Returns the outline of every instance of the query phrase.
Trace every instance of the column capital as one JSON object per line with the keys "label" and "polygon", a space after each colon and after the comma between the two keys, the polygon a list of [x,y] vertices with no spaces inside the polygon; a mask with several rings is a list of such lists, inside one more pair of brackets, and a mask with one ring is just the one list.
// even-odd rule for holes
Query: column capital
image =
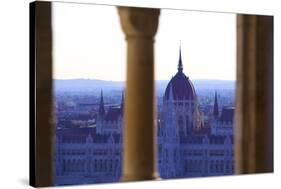
{"label": "column capital", "polygon": [[158,26],[158,18],[160,13],[160,9],[148,8],[125,7],[124,7],[118,7],[118,11],[120,18],[121,26],[123,31],[126,35],[127,39],[129,37],[144,37],[153,38],[157,30]]}

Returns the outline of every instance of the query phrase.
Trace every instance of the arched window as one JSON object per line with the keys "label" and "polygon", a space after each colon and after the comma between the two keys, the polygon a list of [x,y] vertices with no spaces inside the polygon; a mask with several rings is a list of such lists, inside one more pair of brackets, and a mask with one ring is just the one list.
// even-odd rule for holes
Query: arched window
{"label": "arched window", "polygon": [[110,171],[112,171],[113,167],[113,160],[111,158],[110,163]]}
{"label": "arched window", "polygon": [[98,163],[96,158],[94,161],[94,166],[96,172],[97,170],[97,165]]}
{"label": "arched window", "polygon": [[66,161],[64,159],[63,162],[62,171],[65,172],[67,167],[66,165]]}
{"label": "arched window", "polygon": [[102,159],[100,159],[99,162],[100,167],[98,168],[100,168],[99,171],[102,171],[103,166],[102,163]]}
{"label": "arched window", "polygon": [[107,160],[104,160],[104,168],[106,172],[107,170]]}
{"label": "arched window", "polygon": [[189,117],[190,116],[186,115],[186,133],[189,133],[190,129],[189,121]]}
{"label": "arched window", "polygon": [[181,127],[183,126],[183,117],[181,116],[179,116],[178,121],[178,126]]}
{"label": "arched window", "polygon": [[76,159],[72,160],[72,171],[75,172],[76,170],[76,160],[74,160]]}
{"label": "arched window", "polygon": [[179,132],[183,132],[184,130],[184,121],[182,116],[179,116],[178,121],[178,126]]}

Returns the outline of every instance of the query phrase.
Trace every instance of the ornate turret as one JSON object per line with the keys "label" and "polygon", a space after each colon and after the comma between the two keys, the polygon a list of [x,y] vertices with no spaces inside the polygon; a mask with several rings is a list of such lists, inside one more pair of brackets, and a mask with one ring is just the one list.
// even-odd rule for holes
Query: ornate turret
{"label": "ornate turret", "polygon": [[213,115],[216,119],[219,118],[219,110],[217,96],[217,92],[215,92],[215,100],[213,110]]}
{"label": "ornate turret", "polygon": [[123,90],[122,94],[120,107],[121,111],[121,114],[123,114],[124,108],[124,92]]}
{"label": "ornate turret", "polygon": [[105,115],[105,111],[103,97],[103,91],[101,90],[100,102],[99,107],[99,116],[104,116]]}

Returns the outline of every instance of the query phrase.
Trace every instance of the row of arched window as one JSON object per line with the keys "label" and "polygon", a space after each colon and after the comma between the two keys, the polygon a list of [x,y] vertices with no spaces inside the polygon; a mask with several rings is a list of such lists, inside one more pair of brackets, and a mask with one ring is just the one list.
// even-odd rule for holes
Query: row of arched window
{"label": "row of arched window", "polygon": [[57,162],[58,164],[57,168],[58,167],[60,166],[59,163],[61,163],[62,171],[60,172],[58,168],[57,171],[56,175],[64,175],[70,172],[77,172],[75,173],[83,172],[87,171],[88,173],[101,172],[109,172],[118,171],[117,168],[122,166],[118,166],[119,162],[120,163],[119,159],[95,159],[91,160],[73,159],[65,159],[61,162]]}
{"label": "row of arched window", "polygon": [[119,162],[119,160],[117,159],[92,159],[94,160],[89,160],[87,163],[87,172],[110,172],[115,171],[118,166]]}
{"label": "row of arched window", "polygon": [[77,159],[69,159],[67,160],[63,160],[62,163],[62,171],[65,172],[81,172],[85,171],[85,160]]}
{"label": "row of arched window", "polygon": [[218,173],[217,174],[233,173],[233,167],[234,169],[233,161],[229,160],[189,160],[185,160],[184,165],[184,172],[201,173],[207,173],[209,172],[214,174]]}

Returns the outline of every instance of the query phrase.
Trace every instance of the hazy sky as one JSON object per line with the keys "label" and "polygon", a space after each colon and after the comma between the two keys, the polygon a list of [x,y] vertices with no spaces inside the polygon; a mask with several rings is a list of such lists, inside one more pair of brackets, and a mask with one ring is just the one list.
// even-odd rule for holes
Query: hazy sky
{"label": "hazy sky", "polygon": [[[114,6],[94,5],[63,3],[53,3],[53,15],[54,47],[53,51],[54,57],[54,78],[59,79],[86,78],[108,80],[125,80],[126,76],[126,48],[125,37],[121,29],[116,8]],[[181,41],[182,55],[184,69],[184,73],[192,79],[210,79],[235,80],[236,74],[236,34],[235,36],[236,23],[234,14],[173,10],[161,10],[158,30],[155,41],[155,62],[156,80],[166,80],[171,78],[176,73],[177,69],[178,58],[180,41]]]}

